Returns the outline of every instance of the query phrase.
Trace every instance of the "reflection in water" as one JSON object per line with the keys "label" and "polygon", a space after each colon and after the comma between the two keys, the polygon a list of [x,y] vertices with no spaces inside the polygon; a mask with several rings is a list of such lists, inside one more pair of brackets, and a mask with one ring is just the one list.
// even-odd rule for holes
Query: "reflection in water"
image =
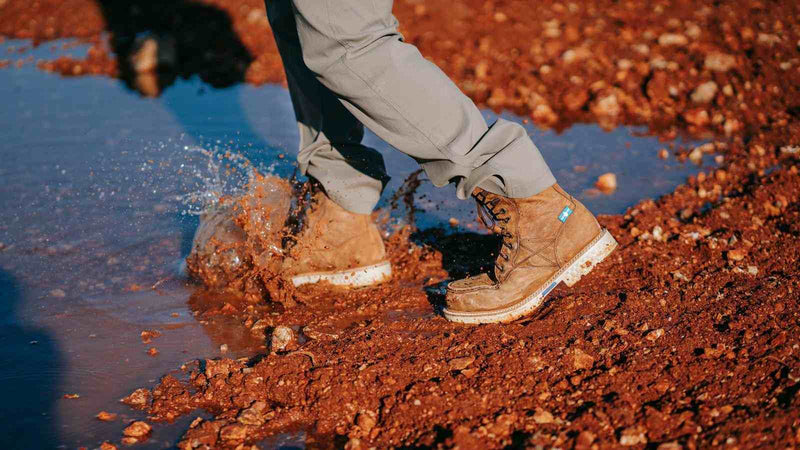
{"label": "reflection in water", "polygon": [[157,0],[97,0],[105,19],[107,31],[111,34],[111,45],[118,63],[121,79],[129,86],[147,96],[157,96],[176,81],[178,77],[186,79],[196,75],[206,83],[216,88],[227,87],[244,81],[245,71],[254,59],[234,31],[228,14],[215,6],[182,0],[163,1]]}

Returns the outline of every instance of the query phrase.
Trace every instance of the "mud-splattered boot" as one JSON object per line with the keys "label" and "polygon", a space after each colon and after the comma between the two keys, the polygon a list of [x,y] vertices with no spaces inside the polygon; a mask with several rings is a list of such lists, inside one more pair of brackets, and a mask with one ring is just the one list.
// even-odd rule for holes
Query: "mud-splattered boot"
{"label": "mud-splattered boot", "polygon": [[291,280],[295,286],[325,281],[335,285],[349,287],[361,287],[380,283],[388,280],[391,276],[391,265],[386,256],[384,244],[379,231],[370,215],[352,213],[339,206],[320,191],[315,194],[310,209],[307,214],[304,228],[297,237],[296,243],[291,249],[282,266],[282,274]]}
{"label": "mud-splattered boot", "polygon": [[529,198],[512,199],[477,189],[473,195],[478,203],[480,216],[485,223],[490,220],[494,223],[494,228],[502,237],[502,246],[493,272],[452,282],[448,285],[444,315],[448,320],[465,323],[483,323],[512,321],[529,313],[537,308],[546,296],[561,280],[570,287],[609,255],[618,244],[608,231],[601,228],[593,215],[578,201],[555,184],[542,192]]}

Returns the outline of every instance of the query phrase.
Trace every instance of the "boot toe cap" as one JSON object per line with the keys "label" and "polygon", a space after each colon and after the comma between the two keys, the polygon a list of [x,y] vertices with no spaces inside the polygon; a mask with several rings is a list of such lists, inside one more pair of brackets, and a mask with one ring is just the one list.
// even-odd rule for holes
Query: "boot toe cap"
{"label": "boot toe cap", "polygon": [[496,290],[497,286],[491,278],[486,274],[481,275],[458,280],[449,283],[447,287],[446,300],[448,310],[467,312],[484,310],[487,306],[487,297],[491,296],[491,292]]}

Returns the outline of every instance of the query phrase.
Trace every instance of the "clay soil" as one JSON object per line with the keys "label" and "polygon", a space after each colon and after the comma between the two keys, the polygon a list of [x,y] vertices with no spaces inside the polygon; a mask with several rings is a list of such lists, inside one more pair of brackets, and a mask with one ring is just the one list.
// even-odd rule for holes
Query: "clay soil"
{"label": "clay soil", "polygon": [[[232,316],[272,348],[249,360],[207,360],[186,368],[182,377],[167,376],[156,386],[135,392],[127,403],[147,411],[155,425],[203,408],[214,414],[213,420],[198,419],[186,432],[180,448],[237,447],[286,430],[308,430],[308,446],[497,448],[533,446],[575,448],[631,446],[659,448],[734,447],[797,447],[800,443],[800,268],[800,5],[790,1],[534,2],[458,0],[435,2],[397,0],[395,8],[405,36],[450,75],[477,103],[526,115],[541,125],[559,127],[578,121],[647,125],[667,139],[681,132],[707,135],[720,144],[703,148],[723,156],[721,168],[695,176],[661,199],[643,201],[622,215],[600,217],[622,246],[573,289],[557,288],[539,312],[514,324],[475,326],[452,325],[439,316],[442,280],[478,271],[489,264],[496,242],[479,234],[403,229],[388,241],[397,273],[391,283],[372,289],[342,291],[319,287],[292,292],[291,301],[227,300],[199,292],[193,306],[201,317]],[[80,37],[94,44],[86,60],[38,61],[41,68],[72,76],[93,73],[132,78],[119,35],[149,28],[174,33],[179,53],[193,49],[204,58],[177,57],[172,77],[198,74],[213,84],[283,82],[283,76],[261,3],[251,1],[172,2],[176,15],[160,14],[152,2],[121,2],[0,0],[0,34],[41,42],[58,37]],[[220,36],[240,43],[241,48],[207,46],[200,24],[212,24]],[[283,326],[297,339],[272,345]],[[190,11],[203,11],[205,20],[193,24]],[[123,8],[138,5],[137,14]]]}

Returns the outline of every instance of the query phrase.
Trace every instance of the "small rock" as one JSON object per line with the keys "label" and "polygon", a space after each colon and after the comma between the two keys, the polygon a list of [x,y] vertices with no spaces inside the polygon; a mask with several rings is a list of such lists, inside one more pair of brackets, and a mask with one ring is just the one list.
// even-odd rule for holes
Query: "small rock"
{"label": "small rock", "polygon": [[363,411],[358,414],[356,423],[363,432],[368,433],[374,428],[377,423],[376,416],[375,412],[369,411]]}
{"label": "small rock", "polygon": [[534,421],[538,424],[548,424],[554,422],[554,416],[550,412],[540,409],[534,413],[533,417]]}
{"label": "small rock", "polygon": [[621,108],[616,95],[612,94],[601,98],[596,101],[593,108],[592,107],[594,113],[599,116],[610,117],[614,117],[618,116],[621,112]]}
{"label": "small rock", "polygon": [[689,280],[689,278],[685,276],[685,275],[678,271],[676,271],[672,273],[672,275],[674,279],[686,282],[690,281]]}
{"label": "small rock", "polygon": [[594,363],[594,358],[590,355],[578,348],[573,349],[573,365],[576,370],[584,369],[588,369],[592,367]]}
{"label": "small rock", "polygon": [[547,103],[541,103],[536,106],[531,114],[532,119],[537,123],[550,126],[558,122],[558,116]]}
{"label": "small rock", "polygon": [[294,331],[290,328],[285,326],[278,326],[273,329],[270,342],[271,346],[270,347],[273,352],[282,351],[288,348],[290,344],[294,341],[295,337]]}
{"label": "small rock", "polygon": [[50,296],[57,298],[64,298],[66,295],[65,291],[59,288],[50,291]]}
{"label": "small rock", "polygon": [[726,72],[736,66],[736,58],[732,55],[726,54],[719,52],[708,53],[705,59],[704,64],[705,68],[712,71],[722,72]]}
{"label": "small rock", "polygon": [[773,46],[775,44],[780,42],[781,38],[774,34],[762,33],[758,33],[758,42],[761,44],[765,44],[769,46]]}
{"label": "small rock", "polygon": [[780,148],[781,153],[788,154],[796,154],[800,153],[800,146],[785,146]]}
{"label": "small rock", "polygon": [[698,164],[702,163],[703,155],[703,154],[702,150],[698,147],[696,148],[695,148],[689,153],[688,157],[693,163]]}
{"label": "small rock", "polygon": [[458,226],[460,222],[457,218],[453,217],[452,216],[449,220],[449,225],[454,228]]}
{"label": "small rock", "polygon": [[107,441],[105,441],[99,446],[100,450],[117,450],[117,446]]}
{"label": "small rock", "polygon": [[693,23],[689,23],[687,26],[686,31],[686,35],[691,38],[694,39],[698,39],[701,35],[702,31],[701,29],[697,24]]}
{"label": "small rock", "polygon": [[476,357],[469,356],[461,357],[452,359],[448,361],[448,365],[451,370],[461,370],[465,369],[473,363]]}
{"label": "small rock", "polygon": [[266,422],[267,418],[264,412],[266,409],[267,404],[262,401],[255,401],[252,406],[241,411],[237,418],[237,421],[245,425],[259,426]]}
{"label": "small rock", "polygon": [[226,344],[221,344],[219,348],[220,352],[223,353],[227,353],[229,349],[228,345]]}
{"label": "small rock", "polygon": [[660,444],[657,448],[657,450],[681,450],[683,449],[682,445],[675,441],[670,441],[672,442],[668,442]]}
{"label": "small rock", "polygon": [[121,443],[127,446],[131,446],[137,444],[140,440],[137,438],[128,436],[125,436],[121,439]]}
{"label": "small rock", "polygon": [[641,44],[636,44],[632,46],[632,49],[637,53],[641,55],[645,56],[649,55],[650,51],[649,47],[647,44],[639,43]]}
{"label": "small rock", "polygon": [[741,123],[736,119],[727,119],[723,125],[723,129],[726,136],[730,136],[741,128]]}
{"label": "small rock", "polygon": [[71,393],[67,394],[64,394],[63,397],[65,399],[76,399],[80,398],[80,395],[75,393]]}
{"label": "small rock", "polygon": [[663,160],[664,160],[668,159],[669,155],[669,151],[667,149],[663,149],[663,147],[658,153],[658,157]]}
{"label": "small rock", "polygon": [[486,61],[481,61],[476,65],[474,70],[477,78],[479,79],[483,79],[487,78],[489,71],[489,63]]}
{"label": "small rock", "polygon": [[146,344],[151,342],[151,340],[157,338],[161,336],[161,332],[154,330],[143,330],[140,335],[141,337],[142,343]]}
{"label": "small rock", "polygon": [[737,262],[742,260],[745,258],[746,254],[743,250],[739,249],[733,249],[728,251],[726,256],[729,261],[732,261]]}
{"label": "small rock", "polygon": [[360,450],[363,448],[361,440],[357,438],[352,438],[348,440],[348,441],[344,446],[344,450]]}
{"label": "small rock", "polygon": [[159,352],[156,347],[151,347],[147,350],[147,354],[151,356],[156,356],[160,353]]}
{"label": "small rock", "polygon": [[658,328],[660,329],[653,330],[649,332],[646,336],[646,339],[652,342],[654,342],[664,335],[664,328]]}
{"label": "small rock", "polygon": [[716,95],[718,91],[718,85],[713,81],[709,81],[704,83],[697,87],[691,95],[691,100],[695,103],[704,104],[709,102],[713,100]]}
{"label": "small rock", "polygon": [[135,421],[123,430],[123,434],[129,437],[140,438],[145,436],[149,434],[152,428],[148,423],[141,421]]}
{"label": "small rock", "polygon": [[117,416],[117,414],[112,413],[105,411],[100,411],[96,416],[97,419],[101,421],[112,421],[116,420]]}
{"label": "small rock", "polygon": [[687,37],[681,34],[673,33],[665,33],[660,35],[658,39],[658,43],[663,46],[682,46],[687,45],[689,41]]}
{"label": "small rock", "polygon": [[759,271],[757,266],[752,265],[748,265],[747,270],[747,272],[751,275],[755,276],[757,275]]}
{"label": "small rock", "polygon": [[693,125],[701,127],[707,125],[710,121],[710,117],[707,111],[700,108],[687,110],[683,114],[683,118],[689,123]]}
{"label": "small rock", "polygon": [[151,400],[152,396],[149,390],[142,388],[136,390],[128,396],[122,399],[121,398],[121,402],[135,408],[142,408],[146,407]]}
{"label": "small rock", "polygon": [[661,227],[657,225],[652,229],[651,234],[653,238],[654,239],[658,241],[663,241],[664,236],[663,231]]}
{"label": "small rock", "polygon": [[722,89],[722,92],[724,96],[730,97],[734,95],[734,91],[732,86],[730,84],[726,84]]}
{"label": "small rock", "polygon": [[610,172],[599,176],[595,184],[595,185],[602,193],[609,194],[613,192],[617,189],[617,179],[615,174]]}
{"label": "small rock", "polygon": [[465,369],[461,371],[461,374],[468,378],[470,378],[475,375],[478,371],[479,370],[475,368],[471,368],[469,369]]}
{"label": "small rock", "polygon": [[233,361],[226,359],[214,360],[208,359],[205,362],[206,368],[205,372],[205,376],[210,379],[217,375],[228,376],[232,370],[231,366]]}
{"label": "small rock", "polygon": [[648,441],[643,431],[636,427],[632,427],[626,429],[622,431],[620,438],[620,444],[624,446],[630,446],[642,444],[647,444]]}
{"label": "small rock", "polygon": [[232,424],[224,426],[220,430],[220,439],[227,441],[241,441],[245,439],[247,435],[247,427],[243,425],[239,424]]}

